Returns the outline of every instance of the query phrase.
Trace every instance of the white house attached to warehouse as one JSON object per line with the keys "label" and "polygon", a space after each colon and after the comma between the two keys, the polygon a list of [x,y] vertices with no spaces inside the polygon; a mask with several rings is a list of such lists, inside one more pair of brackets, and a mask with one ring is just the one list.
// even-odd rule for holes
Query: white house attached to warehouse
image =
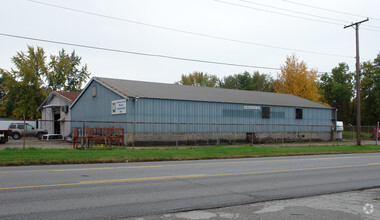
{"label": "white house attached to warehouse", "polygon": [[55,91],[52,91],[49,95],[42,103],[37,110],[41,112],[41,128],[46,129],[49,134],[61,134],[64,136],[68,136],[71,131],[71,126],[70,121],[71,117],[70,112],[70,106],[77,97],[79,96],[80,92]]}
{"label": "white house attached to warehouse", "polygon": [[[328,140],[332,139],[332,127],[334,123],[335,110],[331,107],[289,94],[285,94],[193,86],[146,82],[129,80],[94,77],[88,83],[82,92],[70,107],[72,120],[86,121],[86,125],[92,127],[123,127],[125,131],[125,143],[172,143],[176,141],[182,143],[210,143],[222,141],[243,141],[247,140],[264,141],[311,139]],[[71,127],[81,127],[83,123],[72,123]]]}

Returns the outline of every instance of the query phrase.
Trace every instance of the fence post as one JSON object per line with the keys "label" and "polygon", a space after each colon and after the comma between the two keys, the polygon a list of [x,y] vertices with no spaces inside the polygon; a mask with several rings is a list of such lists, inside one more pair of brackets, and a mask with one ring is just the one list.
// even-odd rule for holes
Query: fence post
{"label": "fence post", "polygon": [[379,120],[377,124],[376,137],[376,145],[378,145],[378,143],[379,135],[378,137],[379,131]]}
{"label": "fence post", "polygon": [[309,148],[311,145],[311,138],[313,129],[313,125],[310,125],[310,129],[309,140]]}
{"label": "fence post", "polygon": [[[334,134],[332,135],[333,146],[335,146],[335,138],[336,138],[336,133],[335,133],[336,127],[332,126],[332,128],[331,128],[333,131],[332,133]],[[335,135],[334,135],[335,134]]]}
{"label": "fence post", "polygon": [[84,130],[85,124],[83,120],[82,122],[82,130],[81,134],[82,132],[81,137],[82,135],[81,140],[81,149],[84,149]]}
{"label": "fence post", "polygon": [[132,138],[132,147],[134,148],[135,145],[134,144],[135,128],[135,121],[134,120],[132,126],[133,124]]}
{"label": "fence post", "polygon": [[252,120],[252,127],[251,140],[251,146],[253,146],[253,142],[254,132],[254,120]]}
{"label": "fence post", "polygon": [[176,147],[178,147],[178,143],[179,129],[179,125],[177,120],[176,125]]}
{"label": "fence post", "polygon": [[282,147],[284,147],[284,143],[285,129],[285,123],[283,123],[283,127],[282,138]]}
{"label": "fence post", "polygon": [[23,121],[24,125],[23,127],[24,127],[23,142],[23,148],[25,151],[25,144],[26,138],[25,140],[26,136],[26,127],[25,118],[25,114],[23,115],[24,123]]}
{"label": "fence post", "polygon": [[216,127],[216,140],[217,138],[216,143],[218,146],[219,142],[219,126],[218,121],[215,121]]}

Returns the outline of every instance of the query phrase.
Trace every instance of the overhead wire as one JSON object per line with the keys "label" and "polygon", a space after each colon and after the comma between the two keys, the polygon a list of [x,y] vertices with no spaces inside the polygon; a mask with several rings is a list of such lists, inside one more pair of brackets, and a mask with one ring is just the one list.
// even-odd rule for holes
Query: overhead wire
{"label": "overhead wire", "polygon": [[209,38],[221,40],[238,43],[257,46],[284,50],[297,52],[313,54],[331,56],[337,57],[350,58],[354,59],[354,57],[340,54],[336,54],[306,50],[290,48],[271,45],[266,44],[262,44],[254,42],[239,40],[228,38],[211,35],[205,34],[184,30],[168,27],[151,24],[137,21],[128,19],[120,18],[112,16],[82,10],[61,6],[43,2],[32,0],[28,1],[39,4],[57,8],[76,12],[90,15],[119,21],[132,23],[134,24],[151,27],[176,32],[192,35]]}
{"label": "overhead wire", "polygon": [[[220,3],[221,3],[238,7],[245,8],[253,10],[260,11],[273,14],[279,15],[296,18],[306,20],[317,22],[330,24],[342,26],[344,24],[331,21],[320,20],[312,18],[304,17],[296,15],[289,14],[278,12],[268,10],[244,5],[228,2],[220,0],[213,0]],[[362,28],[360,29],[367,30],[376,32],[380,32],[380,30],[376,30],[368,28]]]}
{"label": "overhead wire", "polygon": [[[340,22],[344,22],[344,24],[349,23],[349,21],[345,20],[328,17],[312,14],[298,11],[287,9],[270,5],[263,4],[250,1],[246,0],[239,0],[239,1],[250,4],[257,5],[261,6],[275,9],[289,12],[304,15],[319,18],[336,21]],[[376,28],[379,28],[380,30],[380,26],[370,25],[366,24],[362,26],[364,26]]]}
{"label": "overhead wire", "polygon": [[93,46],[81,44],[65,42],[38,38],[23,36],[4,33],[0,33],[1,36],[11,37],[14,38],[30,40],[48,43],[58,44],[62,45],[78,47],[105,51],[122,53],[129,54],[144,56],[155,57],[176,60],[186,61],[211,64],[229,66],[244,67],[258,69],[276,70],[280,70],[280,68],[260,66],[244,64],[231,63],[215,61],[196,59],[165,55],[161,54],[157,54],[147,53],[132,51],[116,49],[107,48],[103,47]]}
{"label": "overhead wire", "polygon": [[[336,10],[334,10],[326,8],[315,6],[303,3],[296,2],[287,0],[281,0],[288,3],[289,3],[303,6],[316,9],[332,12],[336,13],[341,14],[347,15],[360,17],[367,18],[368,16],[361,15],[357,14],[349,13]],[[371,17],[368,18],[375,20],[379,20],[380,22],[380,18],[376,18],[371,16]]]}

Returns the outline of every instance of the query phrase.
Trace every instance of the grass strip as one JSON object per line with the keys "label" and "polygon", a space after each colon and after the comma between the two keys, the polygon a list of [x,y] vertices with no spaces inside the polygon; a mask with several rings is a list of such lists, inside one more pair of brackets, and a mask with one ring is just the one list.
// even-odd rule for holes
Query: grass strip
{"label": "grass strip", "polygon": [[357,153],[380,152],[380,146],[371,145],[355,146],[344,146],[323,146],[301,147],[263,147],[241,146],[237,147],[225,146],[201,147],[180,149],[171,148],[161,149],[138,149],[108,148],[96,148],[84,150],[62,149],[43,149],[29,148],[24,150],[20,149],[8,149],[0,150],[0,166],[36,165],[51,164],[69,164],[92,163],[135,162],[149,161],[180,160],[214,159],[231,158],[259,157],[280,156],[304,155],[327,154],[352,153]]}

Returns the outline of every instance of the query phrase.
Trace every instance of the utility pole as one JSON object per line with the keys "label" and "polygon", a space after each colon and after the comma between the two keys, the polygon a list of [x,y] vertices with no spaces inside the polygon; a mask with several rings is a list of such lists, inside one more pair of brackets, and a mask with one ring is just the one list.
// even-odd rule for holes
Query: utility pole
{"label": "utility pole", "polygon": [[362,23],[369,21],[369,18],[366,19],[349,25],[344,26],[344,30],[345,29],[349,27],[353,27],[355,29],[356,33],[356,91],[357,97],[356,95],[357,107],[357,145],[361,146],[361,121],[360,102],[360,67],[359,48],[359,25]]}

